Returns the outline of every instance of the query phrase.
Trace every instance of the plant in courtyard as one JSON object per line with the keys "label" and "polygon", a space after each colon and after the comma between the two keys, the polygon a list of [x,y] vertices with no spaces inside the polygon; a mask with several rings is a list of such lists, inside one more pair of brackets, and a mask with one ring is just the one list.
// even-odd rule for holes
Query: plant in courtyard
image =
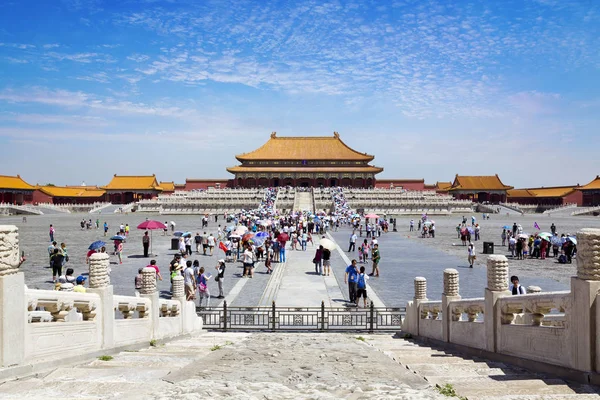
{"label": "plant in courtyard", "polygon": [[221,346],[217,344],[218,345],[215,345],[209,350],[214,351],[221,349],[223,347]]}
{"label": "plant in courtyard", "polygon": [[460,396],[457,394],[452,384],[446,384],[443,386],[438,385],[440,384],[436,384],[436,390],[441,394],[448,397],[456,397],[460,399],[461,400],[467,400],[466,397]]}
{"label": "plant in courtyard", "polygon": [[113,357],[109,355],[103,355],[97,358],[100,360],[103,361],[109,361],[113,359]]}
{"label": "plant in courtyard", "polygon": [[152,339],[149,344],[151,345],[149,346],[156,347],[157,347],[158,343],[157,340],[153,339]]}
{"label": "plant in courtyard", "polygon": [[367,340],[363,337],[361,336],[357,336],[359,337],[356,337],[356,341],[357,340],[364,342]]}

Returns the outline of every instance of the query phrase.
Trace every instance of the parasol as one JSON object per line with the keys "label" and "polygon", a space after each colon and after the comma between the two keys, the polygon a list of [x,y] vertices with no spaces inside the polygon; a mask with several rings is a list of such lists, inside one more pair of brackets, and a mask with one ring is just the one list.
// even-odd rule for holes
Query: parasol
{"label": "parasol", "polygon": [[570,237],[565,238],[570,241],[575,245],[577,245],[577,241],[576,237],[572,236],[568,236]]}
{"label": "parasol", "polygon": [[153,253],[152,248],[153,243],[152,236],[152,231],[156,229],[167,229],[166,225],[158,221],[154,220],[146,220],[137,226],[137,229],[148,230],[150,230],[151,239],[150,240],[150,251],[151,255]]}
{"label": "parasol", "polygon": [[332,240],[325,238],[321,238],[319,244],[325,248],[331,251],[335,250],[337,247],[337,245]]}
{"label": "parasol", "polygon": [[377,219],[380,217],[376,214],[372,213],[368,214],[367,215],[366,213],[365,218],[372,218]]}
{"label": "parasol", "polygon": [[125,236],[119,235],[115,235],[111,237],[110,240],[116,240],[123,241],[127,238]]}
{"label": "parasol", "polygon": [[288,234],[284,232],[285,233],[281,233],[277,236],[277,240],[281,242],[287,242],[289,240],[289,236]]}
{"label": "parasol", "polygon": [[546,232],[542,232],[537,235],[540,237],[540,238],[549,242],[551,242],[551,238],[554,236],[550,233]]}
{"label": "parasol", "polygon": [[95,250],[99,249],[104,246],[106,245],[106,243],[102,241],[95,241],[87,248],[90,250]]}

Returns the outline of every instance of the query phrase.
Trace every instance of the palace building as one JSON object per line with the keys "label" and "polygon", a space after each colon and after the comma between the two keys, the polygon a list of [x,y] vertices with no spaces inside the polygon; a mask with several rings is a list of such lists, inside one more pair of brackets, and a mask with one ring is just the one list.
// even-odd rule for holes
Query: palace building
{"label": "palace building", "polygon": [[269,140],[261,147],[254,151],[235,156],[241,165],[227,168],[227,171],[235,175],[233,185],[239,187],[266,187],[289,186],[311,187],[328,186],[366,187],[375,187],[376,175],[384,169],[368,164],[373,160],[374,156],[354,150],[344,143],[336,131],[332,137],[278,137],[274,131]]}
{"label": "palace building", "polygon": [[[492,176],[461,176],[457,174],[450,188],[443,188],[450,194],[459,199],[467,199],[476,202],[492,202],[490,203],[506,202],[507,195],[507,191],[514,187],[503,184],[497,174]],[[443,182],[442,185],[447,186]]]}
{"label": "palace building", "polygon": [[109,184],[100,189],[106,190],[107,200],[114,204],[126,204],[144,199],[150,199],[156,197],[164,191],[158,182],[155,175],[143,176],[120,176],[115,174]]}

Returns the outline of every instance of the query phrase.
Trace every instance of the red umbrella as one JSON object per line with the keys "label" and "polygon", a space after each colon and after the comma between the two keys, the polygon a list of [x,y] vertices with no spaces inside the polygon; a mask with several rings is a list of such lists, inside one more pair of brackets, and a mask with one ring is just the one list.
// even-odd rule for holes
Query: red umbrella
{"label": "red umbrella", "polygon": [[278,235],[277,240],[281,242],[287,242],[289,239],[289,235],[285,232]]}
{"label": "red umbrella", "polygon": [[247,241],[253,238],[254,236],[254,234],[252,233],[247,233],[242,236],[242,242]]}
{"label": "red umbrella", "polygon": [[165,225],[161,222],[154,220],[146,220],[137,226],[137,229],[146,230],[150,230],[151,234],[150,251],[151,254],[152,252],[152,246],[153,242],[152,237],[152,230],[159,229],[167,229],[166,225]]}

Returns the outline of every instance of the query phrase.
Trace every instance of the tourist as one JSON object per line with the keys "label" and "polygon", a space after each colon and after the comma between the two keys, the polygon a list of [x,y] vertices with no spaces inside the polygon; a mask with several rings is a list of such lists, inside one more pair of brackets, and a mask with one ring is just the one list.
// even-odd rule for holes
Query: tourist
{"label": "tourist", "polygon": [[207,239],[207,244],[209,249],[210,255],[211,256],[213,256],[214,246],[215,248],[216,241],[215,237],[210,233]]}
{"label": "tourist", "polygon": [[50,242],[54,242],[55,229],[52,224],[50,224],[49,233],[50,238]]}
{"label": "tourist", "polygon": [[267,269],[267,274],[271,274],[272,272],[272,263],[274,252],[272,248],[272,246],[266,246],[266,251],[265,266]]}
{"label": "tourist", "polygon": [[506,245],[506,241],[507,235],[506,230],[504,227],[501,234],[502,244],[502,246],[505,246]]}
{"label": "tourist", "polygon": [[142,274],[143,268],[139,268],[138,270],[138,274],[136,275],[134,279],[135,295],[137,297],[139,297],[142,286],[143,279]]}
{"label": "tourist", "polygon": [[515,238],[516,237],[511,236],[508,242],[509,250],[513,259],[515,258],[516,251],[516,247],[517,241]]}
{"label": "tourist", "polygon": [[[158,279],[158,280],[162,281],[163,279],[156,261],[157,260],[151,260],[150,264],[145,267],[148,268],[152,268],[155,270],[156,276]],[[177,265],[176,263],[175,265]]]}
{"label": "tourist", "polygon": [[74,283],[76,282],[76,278],[77,277],[73,276],[74,272],[73,268],[67,268],[65,274],[60,276],[59,275],[58,282],[63,283]]}
{"label": "tourist", "polygon": [[217,266],[215,267],[217,271],[217,275],[215,276],[215,280],[218,284],[219,292],[219,296],[218,294],[217,298],[222,299],[224,298],[223,283],[226,266],[225,264],[225,260],[221,259],[218,262]]}
{"label": "tourist", "polygon": [[518,227],[517,223],[515,221],[512,228],[512,233],[513,237],[517,235]]}
{"label": "tourist", "polygon": [[359,300],[362,296],[364,300],[364,307],[367,308],[367,293],[366,282],[369,278],[365,273],[365,267],[361,265],[360,270],[357,276],[357,281],[356,302],[356,306],[358,307]]}
{"label": "tourist", "polygon": [[188,260],[186,263],[182,262],[181,264],[177,263],[170,269],[170,275],[169,273],[170,279],[170,289],[171,295],[173,292],[173,281],[176,276],[181,276],[183,269],[183,265],[187,265],[187,263],[191,263],[192,262]]}
{"label": "tourist", "polygon": [[193,266],[199,266],[197,259],[192,265],[192,261],[188,260],[186,263],[186,267],[183,272],[184,282],[184,289],[185,293],[186,301],[195,301],[195,270]]}
{"label": "tourist", "polygon": [[301,243],[302,251],[306,251],[307,243],[308,239],[308,235],[303,229],[303,232],[301,236]]}
{"label": "tourist", "polygon": [[474,244],[471,242],[470,241],[468,248],[468,257],[469,267],[473,269],[473,265],[476,259],[476,256],[474,248]]}
{"label": "tourist", "polygon": [[313,259],[313,263],[315,266],[315,273],[318,275],[322,275],[322,259],[323,247],[321,244],[317,250],[316,249],[315,255]]}
{"label": "tourist", "polygon": [[353,231],[350,236],[349,241],[349,247],[347,252],[356,251],[356,244],[357,236],[355,232],[356,231]]}
{"label": "tourist", "polygon": [[515,245],[516,247],[517,258],[518,260],[522,260],[523,258],[523,251],[524,239],[520,238],[518,238]]}
{"label": "tourist", "polygon": [[73,289],[74,292],[81,293],[86,293],[86,289],[84,285],[87,278],[81,275],[76,278],[76,285]]}
{"label": "tourist", "polygon": [[352,303],[356,303],[358,270],[356,259],[353,259],[350,265],[346,268],[344,282],[348,284],[349,296],[349,301]]}
{"label": "tourist", "polygon": [[542,260],[546,259],[546,257],[548,246],[548,241],[542,239],[540,243],[540,255]]}
{"label": "tourist", "polygon": [[95,229],[99,229],[100,224],[100,220],[97,218],[95,222]]}
{"label": "tourist", "polygon": [[556,227],[554,223],[552,223],[550,229],[553,236],[556,235]]}
{"label": "tourist", "polygon": [[331,264],[330,262],[331,252],[328,248],[323,248],[322,252],[322,256],[323,270],[324,268],[323,275],[329,276],[330,274],[330,270]]}
{"label": "tourist", "polygon": [[273,261],[279,263],[280,261],[280,245],[278,240],[274,240],[271,247],[272,247],[273,252],[274,256]]}
{"label": "tourist", "polygon": [[122,264],[122,258],[123,246],[123,242],[119,240],[118,241],[114,241],[116,242],[116,246],[115,253],[116,254],[119,261],[119,264]]}
{"label": "tourist", "polygon": [[513,295],[522,295],[526,294],[526,292],[524,288],[519,284],[519,278],[516,276],[511,276],[510,280],[511,280],[512,284],[509,286],[509,290],[512,294]]}
{"label": "tourist", "polygon": [[197,232],[194,238],[194,242],[196,247],[196,253],[199,254],[200,254],[200,247],[202,243],[202,237],[199,232]]}
{"label": "tourist", "polygon": [[202,239],[203,255],[207,256],[206,255],[206,254],[208,247],[208,236],[206,232],[204,232],[202,236]]}
{"label": "tourist", "polygon": [[64,256],[60,252],[58,248],[54,248],[53,252],[50,259],[50,263],[52,270],[52,279],[53,283],[57,283],[57,277],[58,277],[62,274],[62,270],[63,260]]}
{"label": "tourist", "polygon": [[191,234],[189,235],[184,237],[185,251],[187,255],[192,255],[192,243]]}
{"label": "tourist", "polygon": [[379,277],[379,271],[380,253],[377,242],[373,240],[372,248],[372,252],[371,256],[372,260],[372,272],[369,276]]}
{"label": "tourist", "polygon": [[103,225],[104,231],[104,236],[107,236],[107,234],[109,227],[106,221],[105,221]]}
{"label": "tourist", "polygon": [[462,234],[461,236],[461,224],[458,224],[456,228],[457,236],[457,238],[461,238]]}
{"label": "tourist", "polygon": [[164,223],[165,228],[164,226],[163,231],[163,236],[166,236],[168,232],[168,223],[166,220]]}
{"label": "tourist", "polygon": [[209,308],[210,292],[207,283],[211,276],[210,274],[205,274],[205,268],[201,267],[198,272],[197,283],[198,292],[199,298],[199,306],[202,307],[203,299],[206,298],[206,308]]}
{"label": "tourist", "polygon": [[414,219],[411,219],[409,225],[409,232],[415,231],[414,230]]}
{"label": "tourist", "polygon": [[287,235],[282,234],[278,236],[279,248],[279,262],[286,262],[286,251]]}
{"label": "tourist", "polygon": [[475,238],[473,239],[476,241],[480,240],[480,229],[479,224],[475,224],[474,233]]}
{"label": "tourist", "polygon": [[[130,231],[130,228],[128,224],[125,224],[125,226],[124,231],[126,236],[128,236]],[[91,220],[90,221],[91,223]]]}
{"label": "tourist", "polygon": [[57,242],[55,241],[49,245],[47,249],[49,258],[49,263],[51,268],[52,266],[52,257],[54,253],[54,250],[57,249]]}
{"label": "tourist", "polygon": [[179,253],[183,255],[183,254],[187,254],[187,253],[185,245],[184,238],[182,237],[180,237],[178,243],[178,249]]}
{"label": "tourist", "polygon": [[142,239],[143,249],[143,253],[144,257],[149,257],[149,250],[150,242],[150,238],[147,231],[146,231]]}
{"label": "tourist", "polygon": [[243,273],[242,277],[247,277],[252,278],[252,274],[253,258],[254,255],[251,249],[250,245],[246,244],[244,247],[243,260]]}

